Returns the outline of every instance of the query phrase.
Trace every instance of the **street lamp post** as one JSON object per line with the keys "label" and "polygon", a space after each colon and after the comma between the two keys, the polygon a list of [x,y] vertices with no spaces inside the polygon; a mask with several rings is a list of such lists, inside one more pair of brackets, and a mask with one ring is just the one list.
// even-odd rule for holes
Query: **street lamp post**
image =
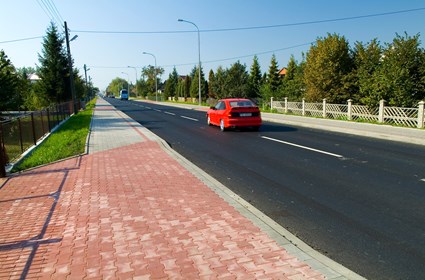
{"label": "street lamp post", "polygon": [[150,55],[154,57],[155,65],[155,83],[156,97],[156,101],[158,101],[158,97],[157,96],[158,92],[157,79],[157,67],[156,56],[154,54],[146,52],[143,52],[143,54]]}
{"label": "street lamp post", "polygon": [[127,87],[128,95],[130,95],[129,86],[129,74],[125,72],[121,72],[122,74],[126,74],[127,76]]}
{"label": "street lamp post", "polygon": [[133,68],[135,70],[136,76],[135,84],[136,92],[136,98],[138,96],[137,93],[137,85],[138,79],[137,68],[136,67],[128,66],[126,67],[131,68]]}
{"label": "street lamp post", "polygon": [[185,22],[191,24],[195,26],[198,32],[198,67],[199,71],[198,75],[199,81],[198,87],[199,101],[199,106],[201,106],[201,66],[200,49],[200,31],[197,25],[194,23],[193,22],[182,19],[178,19],[179,22]]}

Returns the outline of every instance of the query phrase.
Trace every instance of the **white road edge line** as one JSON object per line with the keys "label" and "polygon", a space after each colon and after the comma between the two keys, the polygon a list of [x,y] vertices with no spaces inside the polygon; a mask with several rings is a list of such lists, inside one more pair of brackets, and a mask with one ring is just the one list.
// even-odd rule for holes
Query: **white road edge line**
{"label": "white road edge line", "polygon": [[196,121],[200,121],[197,119],[185,116],[180,116],[181,117],[189,120]]}
{"label": "white road edge line", "polygon": [[176,114],[171,112],[165,111],[164,111],[165,114],[172,115],[174,116]]}
{"label": "white road edge line", "polygon": [[265,136],[261,136],[262,138],[273,141],[288,145],[294,146],[300,148],[312,151],[324,154],[335,157],[340,158],[341,158],[344,156],[336,154],[320,150],[304,146],[288,142],[281,140],[276,139]]}

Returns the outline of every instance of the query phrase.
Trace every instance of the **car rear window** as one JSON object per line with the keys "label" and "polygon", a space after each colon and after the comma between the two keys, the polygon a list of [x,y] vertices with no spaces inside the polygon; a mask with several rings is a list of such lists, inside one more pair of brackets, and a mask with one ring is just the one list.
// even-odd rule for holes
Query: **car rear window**
{"label": "car rear window", "polygon": [[248,100],[243,100],[245,101],[233,101],[229,102],[231,107],[254,107],[256,106],[253,102]]}

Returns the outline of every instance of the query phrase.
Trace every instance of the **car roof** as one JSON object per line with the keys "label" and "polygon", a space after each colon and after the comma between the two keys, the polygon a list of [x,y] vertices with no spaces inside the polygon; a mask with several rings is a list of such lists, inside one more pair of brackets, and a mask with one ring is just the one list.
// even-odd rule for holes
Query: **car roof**
{"label": "car roof", "polygon": [[219,100],[224,101],[231,101],[229,102],[234,101],[251,101],[250,99],[244,98],[224,98]]}

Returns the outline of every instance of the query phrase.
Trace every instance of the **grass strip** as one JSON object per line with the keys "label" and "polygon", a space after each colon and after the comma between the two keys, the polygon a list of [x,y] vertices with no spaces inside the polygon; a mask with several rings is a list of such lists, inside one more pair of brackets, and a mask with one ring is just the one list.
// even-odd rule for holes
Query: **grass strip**
{"label": "grass strip", "polygon": [[66,158],[84,153],[86,140],[89,131],[92,114],[95,103],[95,99],[87,103],[85,111],[81,111],[77,114],[72,116],[44,141],[39,145],[26,157],[19,163],[13,167],[12,172],[16,172],[53,162]]}

